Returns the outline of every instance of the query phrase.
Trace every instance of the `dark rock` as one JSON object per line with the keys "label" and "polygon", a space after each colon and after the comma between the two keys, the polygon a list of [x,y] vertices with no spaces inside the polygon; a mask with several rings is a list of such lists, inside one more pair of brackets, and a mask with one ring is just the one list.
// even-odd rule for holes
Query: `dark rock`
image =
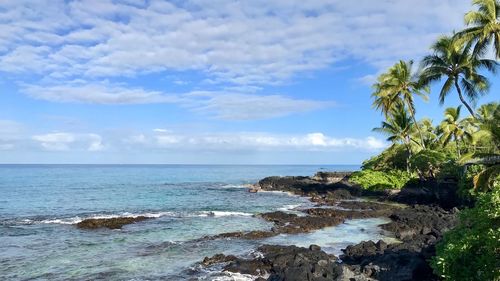
{"label": "dark rock", "polygon": [[213,240],[217,239],[234,238],[253,240],[266,238],[278,235],[280,233],[278,233],[271,231],[251,231],[247,232],[233,232],[218,234],[219,235],[207,236],[200,239],[201,240]]}
{"label": "dark rock", "polygon": [[309,250],[314,251],[320,251],[321,249],[321,247],[317,245],[312,244],[312,245],[309,246]]}
{"label": "dark rock", "polygon": [[284,246],[264,245],[258,249],[264,256],[253,260],[247,260],[239,259],[228,264],[224,270],[246,274],[260,275],[265,274],[269,274],[268,280],[311,281],[319,281],[334,280],[339,274],[339,265],[335,263],[335,257],[331,256],[320,250],[318,246],[311,245],[310,249],[293,246]]}
{"label": "dark rock", "polygon": [[344,221],[344,216],[298,216],[295,214],[286,213],[279,211],[276,212],[267,213],[260,215],[265,219],[274,223],[275,223],[276,227],[272,230],[277,233],[303,233],[308,232],[326,227],[338,225]]}
{"label": "dark rock", "polygon": [[211,257],[205,257],[202,263],[205,266],[209,266],[213,264],[228,262],[237,260],[237,257],[233,255],[229,255],[227,256],[223,254],[217,254]]}
{"label": "dark rock", "polygon": [[441,237],[442,233],[454,227],[457,223],[457,213],[448,212],[441,208],[434,206],[416,205],[414,206],[397,210],[389,217],[393,221],[388,224],[382,225],[382,228],[389,231],[394,232],[396,237],[403,240],[408,240],[413,239],[413,237],[419,234],[427,235],[428,234],[432,234],[437,237]]}
{"label": "dark rock", "polygon": [[134,223],[149,219],[148,217],[142,216],[136,217],[121,217],[113,218],[91,219],[86,219],[76,224],[77,228],[88,229],[106,228],[113,229],[119,229],[125,225]]}
{"label": "dark rock", "polygon": [[266,262],[260,259],[250,260],[238,259],[231,262],[226,266],[224,267],[224,271],[226,271],[244,274],[257,275],[263,275],[267,273],[271,270],[271,266]]}
{"label": "dark rock", "polygon": [[343,180],[347,180],[348,178],[352,173],[353,172],[326,172],[320,171],[315,174],[312,178],[313,179],[320,182],[325,183],[334,183],[339,182]]}
{"label": "dark rock", "polygon": [[457,191],[458,187],[456,183],[443,183],[432,181],[428,181],[426,182],[417,182],[404,187],[399,193],[391,197],[390,200],[397,202],[408,204],[425,204],[427,205],[434,204],[446,209],[450,209],[467,203],[462,200],[458,195]]}
{"label": "dark rock", "polygon": [[386,211],[384,210],[390,211],[396,209],[400,209],[401,207],[394,204],[378,202],[368,201],[342,201],[338,203],[338,207],[355,210],[376,211]]}
{"label": "dark rock", "polygon": [[358,196],[363,194],[363,189],[348,182],[346,178],[338,182],[332,183],[322,180],[320,180],[316,177],[300,177],[268,177],[259,181],[258,184],[263,190],[280,191],[291,192],[295,194],[319,198],[318,196],[323,196],[329,193],[330,200],[347,199],[353,196]]}
{"label": "dark rock", "polygon": [[388,245],[382,241],[375,243],[370,241],[348,246],[341,257],[348,269],[349,276],[372,278],[382,281],[411,280],[438,280],[438,277],[434,275],[427,261],[435,254],[435,244],[444,232],[457,224],[457,213],[448,211],[436,206],[415,205],[407,208],[395,209],[390,217],[392,222],[381,226],[386,230],[394,232],[395,236],[402,240],[402,243]]}

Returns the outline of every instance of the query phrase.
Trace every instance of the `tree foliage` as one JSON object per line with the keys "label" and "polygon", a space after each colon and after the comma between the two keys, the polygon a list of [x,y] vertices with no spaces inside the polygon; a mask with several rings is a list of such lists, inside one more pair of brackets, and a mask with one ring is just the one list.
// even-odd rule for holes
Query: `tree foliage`
{"label": "tree foliage", "polygon": [[437,244],[436,251],[436,257],[433,258],[431,264],[436,274],[445,280],[456,281],[465,280],[469,281],[500,280],[500,187],[498,187],[490,193],[484,193],[480,195],[474,208],[462,211],[461,213],[459,226],[445,234],[443,240]]}

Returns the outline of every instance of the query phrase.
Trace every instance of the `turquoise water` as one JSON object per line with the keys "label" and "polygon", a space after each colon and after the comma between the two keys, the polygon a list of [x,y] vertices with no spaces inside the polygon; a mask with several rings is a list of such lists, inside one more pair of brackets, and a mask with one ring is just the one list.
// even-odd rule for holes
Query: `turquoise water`
{"label": "turquoise water", "polygon": [[[196,271],[196,263],[205,257],[222,252],[242,255],[249,254],[260,244],[268,242],[279,244],[299,244],[322,243],[332,252],[337,253],[341,245],[378,235],[376,228],[378,221],[367,221],[360,224],[373,224],[374,234],[346,235],[346,232],[358,232],[356,222],[312,234],[289,237],[282,236],[262,241],[243,241],[238,239],[204,240],[198,239],[204,236],[234,231],[269,229],[271,224],[251,215],[264,212],[305,207],[311,204],[306,199],[281,193],[250,193],[242,186],[271,175],[311,175],[320,170],[354,170],[357,166],[194,166],[172,165],[0,165],[0,274],[4,279],[74,280],[95,279],[118,280],[182,280],[195,277],[210,279],[213,273]],[[153,219],[125,226],[120,230],[102,230],[90,231],[77,229],[73,224],[86,218],[99,217],[133,216],[146,215]],[[343,233],[346,239],[329,240],[328,236]]]}

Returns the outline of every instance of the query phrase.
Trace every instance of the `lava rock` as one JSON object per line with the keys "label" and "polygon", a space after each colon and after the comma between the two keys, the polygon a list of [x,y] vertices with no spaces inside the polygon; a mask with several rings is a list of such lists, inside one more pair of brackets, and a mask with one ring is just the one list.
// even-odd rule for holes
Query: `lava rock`
{"label": "lava rock", "polygon": [[135,217],[124,217],[110,218],[90,219],[86,219],[76,224],[77,227],[83,229],[95,229],[102,228],[117,229],[121,229],[125,225],[134,223],[142,221],[149,219],[148,217],[142,216]]}

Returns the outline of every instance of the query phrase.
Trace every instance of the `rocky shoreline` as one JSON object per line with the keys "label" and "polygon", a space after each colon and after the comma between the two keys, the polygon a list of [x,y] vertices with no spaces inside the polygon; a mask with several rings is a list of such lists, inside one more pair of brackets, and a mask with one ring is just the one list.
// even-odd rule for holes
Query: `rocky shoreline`
{"label": "rocky shoreline", "polygon": [[[435,253],[435,245],[442,237],[443,233],[455,226],[457,221],[456,199],[452,187],[426,188],[410,187],[401,191],[367,191],[349,182],[349,173],[331,173],[321,172],[312,177],[267,177],[251,187],[250,192],[269,191],[282,191],[308,197],[317,204],[314,208],[303,210],[303,215],[292,214],[280,211],[261,214],[262,218],[275,224],[270,231],[258,231],[225,233],[203,239],[235,238],[246,239],[260,239],[283,234],[305,233],[340,224],[349,219],[386,217],[392,221],[380,227],[391,233],[402,242],[388,245],[382,240],[377,242],[367,241],[343,249],[344,254],[339,257],[327,254],[318,245],[312,245],[308,248],[290,246],[264,245],[258,248],[259,255],[255,258],[247,259],[219,254],[204,259],[199,265],[206,267],[222,265],[224,271],[253,275],[259,280],[289,280],[294,281],[313,280],[317,281],[336,280],[354,281],[373,280],[389,281],[414,280],[440,280],[433,273],[427,262]],[[360,199],[369,197],[370,201]]]}

